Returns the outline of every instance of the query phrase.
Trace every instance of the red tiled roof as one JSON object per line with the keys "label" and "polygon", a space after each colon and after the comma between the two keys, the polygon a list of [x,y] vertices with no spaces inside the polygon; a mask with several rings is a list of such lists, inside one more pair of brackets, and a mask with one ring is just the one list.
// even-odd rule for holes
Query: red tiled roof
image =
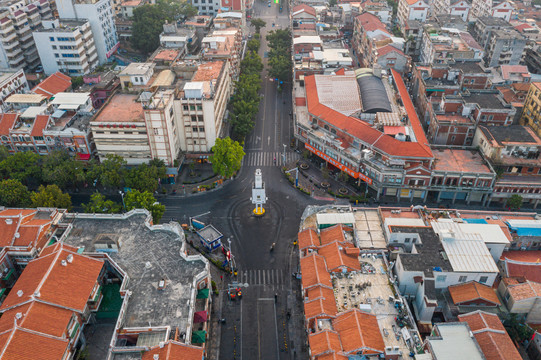
{"label": "red tiled roof", "polygon": [[483,300],[497,306],[501,304],[494,290],[490,287],[486,285],[479,283],[475,281],[471,281],[471,282],[449,286],[449,291],[454,303],[454,304],[458,305],[464,303],[477,300]]}
{"label": "red tiled roof", "polygon": [[298,233],[298,241],[299,249],[303,249],[311,247],[314,248],[319,246],[320,245],[320,241],[319,240],[318,235],[315,230],[311,228],[308,228]]}
{"label": "red tiled roof", "polygon": [[65,92],[71,85],[71,78],[68,76],[60,72],[56,72],[45,79],[33,88],[31,91],[36,94],[40,94],[48,97],[49,98],[60,92]]}
{"label": "red tiled roof", "polygon": [[362,28],[363,27],[366,31],[371,31],[380,30],[390,35],[391,34],[386,27],[377,16],[369,12],[365,12],[357,16],[356,20]]}
{"label": "red tiled roof", "polygon": [[63,359],[69,347],[69,340],[45,335],[18,328],[14,328],[13,330],[0,334],[0,358],[8,360],[54,360]]}
{"label": "red tiled roof", "polygon": [[541,251],[537,250],[530,251],[505,251],[499,259],[504,260],[504,264],[506,271],[508,277],[523,277],[528,280],[538,283],[541,283]]}
{"label": "red tiled roof", "polygon": [[348,354],[353,353],[361,352],[365,354],[384,353],[385,345],[378,324],[376,316],[356,309],[353,309],[339,314],[332,322],[334,330],[339,334],[344,352]]}
{"label": "red tiled roof", "polygon": [[527,23],[521,23],[523,24],[516,25],[513,27],[517,30],[522,33],[525,29],[529,29],[534,27],[532,26]]}
{"label": "red tiled roof", "polygon": [[[51,304],[55,304],[79,312],[83,312],[104,265],[103,261],[81,255],[69,250],[65,249],[60,245],[56,245],[57,250],[52,253],[43,255],[29,263],[0,307],[0,311],[6,310],[30,300],[37,299]],[[70,254],[72,258],[72,263],[66,261]],[[20,297],[18,291],[22,292]],[[62,265],[64,260],[66,265]]]}
{"label": "red tiled roof", "polygon": [[326,286],[332,289],[332,284],[329,272],[327,271],[324,257],[321,256],[314,253],[310,254],[310,255],[300,259],[300,263],[302,278],[302,284],[304,289],[307,289],[313,286],[320,285]]}
{"label": "red tiled roof", "polygon": [[512,73],[517,73],[522,74],[527,77],[530,77],[529,71],[527,67],[528,66],[518,65],[501,65],[501,68],[502,78],[506,80],[509,79]]}
{"label": "red tiled roof", "polygon": [[48,240],[47,232],[50,228],[52,219],[43,219],[37,220],[33,218],[38,212],[34,209],[9,209],[0,211],[0,247],[13,246],[21,246],[26,247],[32,245],[38,247]]}
{"label": "red tiled roof", "polygon": [[356,118],[347,116],[320,103],[319,100],[316,82],[316,75],[313,75],[305,77],[305,85],[308,109],[309,113],[314,116],[324,120],[336,127],[345,131],[369,145],[388,155],[404,158],[433,158],[425,133],[417,116],[416,111],[402,79],[399,73],[391,69],[392,74],[401,99],[407,112],[410,123],[415,135],[417,142],[411,142],[401,141],[384,134],[378,130],[373,128],[365,122]]}
{"label": "red tiled roof", "polygon": [[73,315],[72,311],[55,306],[42,303],[38,301],[34,301],[11,309],[3,313],[0,319],[0,331],[4,331],[13,328],[16,315],[18,313],[22,315],[21,319],[17,321],[18,326],[22,327],[29,330],[58,337],[63,337],[67,330],[68,325]]}
{"label": "red tiled roof", "polygon": [[406,0],[407,3],[409,3],[407,4],[411,6],[417,4],[419,2],[423,2],[425,7],[426,6],[427,6],[426,2],[418,0]]}
{"label": "red tiled roof", "polygon": [[316,12],[314,8],[305,4],[301,4],[294,7],[293,6],[292,13],[296,13],[298,11],[303,11],[310,15],[315,16],[316,16]]}
{"label": "red tiled roof", "polygon": [[32,130],[30,136],[34,137],[35,136],[43,136],[43,131],[46,127],[48,123],[50,118],[49,115],[37,115],[34,122]]}
{"label": "red tiled roof", "polygon": [[522,359],[516,348],[497,315],[479,311],[468,313],[469,314],[458,315],[459,321],[468,323],[487,360],[518,360]]}
{"label": "red tiled roof", "polygon": [[320,332],[311,334],[309,336],[309,343],[310,347],[311,355],[315,357],[316,356],[325,354],[331,352],[342,352],[342,347],[338,333],[334,331],[330,330],[325,330]]}
{"label": "red tiled roof", "polygon": [[401,50],[389,44],[377,49],[377,51],[378,57],[383,56],[391,52],[395,52],[403,56],[407,56]]}
{"label": "red tiled roof", "polygon": [[305,319],[311,319],[326,315],[330,317],[334,317],[338,312],[335,298],[333,290],[322,286],[314,286],[316,287],[309,288],[306,292],[306,297],[309,299],[304,303],[305,313]]}
{"label": "red tiled roof", "polygon": [[4,113],[0,114],[0,135],[4,135],[8,136],[9,135],[9,131],[11,130],[19,115],[14,113]]}
{"label": "red tiled roof", "polygon": [[541,284],[535,282],[528,281],[508,286],[509,293],[515,302],[517,301],[529,299],[538,297],[541,298]]}
{"label": "red tiled roof", "polygon": [[[359,260],[357,255],[353,254],[353,255],[348,254],[344,251],[344,247],[347,247],[347,245],[338,244],[338,242],[334,242],[324,246],[320,247],[318,250],[318,254],[324,256],[326,263],[328,271],[335,271],[340,270],[345,267],[350,271],[360,271],[361,269]],[[353,245],[349,245],[349,246],[353,247]]]}
{"label": "red tiled roof", "polygon": [[202,348],[173,341],[168,341],[161,349],[159,345],[142,354],[142,360],[153,360],[155,355],[159,355],[159,360],[175,360],[179,359],[186,360],[202,360],[204,352]]}
{"label": "red tiled roof", "polygon": [[320,231],[320,235],[321,243],[322,245],[326,245],[336,241],[343,243],[347,242],[346,241],[344,234],[344,227],[342,224],[338,224]]}

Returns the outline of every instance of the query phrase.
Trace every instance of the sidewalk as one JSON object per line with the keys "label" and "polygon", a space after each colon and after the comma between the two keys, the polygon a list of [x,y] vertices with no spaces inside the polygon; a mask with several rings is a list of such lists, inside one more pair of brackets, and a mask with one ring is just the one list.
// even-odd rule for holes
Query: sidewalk
{"label": "sidewalk", "polygon": [[286,171],[289,171],[289,176],[293,181],[293,185],[296,177],[295,171],[290,171],[296,167],[299,169],[298,180],[299,190],[310,195],[317,200],[322,200],[333,201],[343,197],[343,200],[350,200],[351,197],[358,197],[360,201],[364,201],[364,193],[360,192],[350,185],[337,179],[339,175],[325,174],[321,169],[319,164],[316,160],[306,159],[302,159],[294,163],[286,165]]}
{"label": "sidewalk", "polygon": [[199,193],[219,188],[223,185],[224,181],[219,175],[215,174],[210,163],[194,163],[194,165],[187,164],[183,165],[179,174],[177,175],[175,184],[163,184],[162,188],[166,190],[166,194],[174,194],[184,196],[190,196]]}

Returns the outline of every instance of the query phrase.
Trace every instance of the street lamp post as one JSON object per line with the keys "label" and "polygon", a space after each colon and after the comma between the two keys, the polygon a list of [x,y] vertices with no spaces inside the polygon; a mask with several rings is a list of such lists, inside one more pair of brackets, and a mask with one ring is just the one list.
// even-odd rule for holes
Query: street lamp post
{"label": "street lamp post", "polygon": [[119,194],[121,195],[123,206],[125,212],[126,210],[126,208],[124,200],[124,192],[120,191],[119,190]]}
{"label": "street lamp post", "polygon": [[287,145],[285,144],[283,144],[284,149],[283,156],[283,164],[285,167],[286,161],[286,149]]}

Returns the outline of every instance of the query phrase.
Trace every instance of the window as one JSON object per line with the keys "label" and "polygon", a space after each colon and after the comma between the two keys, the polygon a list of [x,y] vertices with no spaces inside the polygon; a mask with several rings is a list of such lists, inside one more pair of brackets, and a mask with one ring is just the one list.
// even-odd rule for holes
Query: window
{"label": "window", "polygon": [[188,111],[189,107],[186,105],[184,105],[183,108],[184,111]]}
{"label": "window", "polygon": [[197,110],[202,110],[202,105],[197,105]]}
{"label": "window", "polygon": [[55,50],[57,49],[57,46],[56,45],[52,45],[52,49]]}
{"label": "window", "polygon": [[38,141],[42,141],[44,140],[43,136],[34,136],[34,140]]}
{"label": "window", "polygon": [[198,132],[198,128],[196,127],[192,127],[192,131],[194,132]]}
{"label": "window", "polygon": [[154,128],[153,131],[154,131],[154,135],[159,135],[159,129],[158,128]]}
{"label": "window", "polygon": [[410,238],[405,238],[405,243],[409,243],[410,242]]}
{"label": "window", "polygon": [[467,280],[467,276],[460,276],[458,281],[461,283],[466,282]]}
{"label": "window", "polygon": [[205,131],[204,127],[199,127],[199,132],[204,132]]}
{"label": "window", "polygon": [[446,275],[439,275],[436,277],[436,281],[439,282],[445,282],[446,280]]}
{"label": "window", "polygon": [[55,41],[54,37],[51,37],[49,38],[51,42],[54,42]]}
{"label": "window", "polygon": [[53,54],[55,55],[55,58],[59,58],[59,54],[57,53]]}
{"label": "window", "polygon": [[484,284],[488,281],[488,277],[486,276],[481,276],[479,280],[479,282]]}

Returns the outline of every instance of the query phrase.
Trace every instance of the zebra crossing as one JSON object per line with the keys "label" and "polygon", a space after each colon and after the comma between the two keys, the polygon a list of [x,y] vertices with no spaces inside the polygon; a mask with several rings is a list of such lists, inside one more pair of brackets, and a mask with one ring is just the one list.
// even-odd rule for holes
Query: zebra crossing
{"label": "zebra crossing", "polygon": [[285,281],[284,275],[285,275],[282,269],[268,269],[264,270],[258,269],[258,270],[255,269],[251,270],[238,270],[237,281],[240,283],[247,283],[251,286],[255,286],[259,285],[272,287],[274,289],[284,289],[284,285]]}
{"label": "zebra crossing", "polygon": [[243,165],[248,166],[260,167],[271,166],[283,166],[286,164],[296,161],[301,158],[299,153],[293,152],[286,152],[286,160],[284,165],[283,152],[247,152],[243,159]]}

